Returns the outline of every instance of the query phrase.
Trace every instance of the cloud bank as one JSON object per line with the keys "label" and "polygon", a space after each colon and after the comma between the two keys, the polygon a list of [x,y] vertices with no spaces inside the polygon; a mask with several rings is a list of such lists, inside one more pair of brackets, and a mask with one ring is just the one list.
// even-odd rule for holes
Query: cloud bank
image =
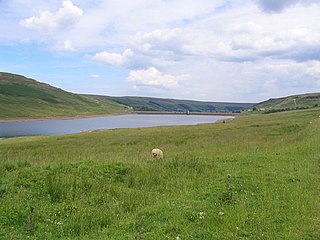
{"label": "cloud bank", "polygon": [[100,63],[108,65],[121,66],[125,64],[125,63],[129,61],[130,57],[132,57],[134,54],[131,49],[126,49],[122,54],[112,53],[105,51],[97,53],[92,57],[93,60]]}
{"label": "cloud bank", "polygon": [[9,8],[18,7],[17,15],[13,12],[8,11],[0,19],[0,23],[12,19],[8,24],[8,28],[16,23],[17,32],[5,35],[0,33],[0,43],[15,40],[18,44],[35,43],[43,45],[52,52],[59,54],[63,52],[80,56],[87,61],[110,72],[110,77],[120,72],[123,80],[118,84],[125,85],[123,95],[143,95],[151,92],[160,97],[168,97],[191,98],[203,100],[236,101],[259,101],[268,98],[304,92],[320,91],[319,83],[320,41],[320,2],[315,0],[208,0],[138,1],[112,0],[108,1],[56,0],[50,2],[37,0],[37,8],[32,8],[26,4],[19,8],[20,1],[12,0],[2,7]]}
{"label": "cloud bank", "polygon": [[261,8],[265,11],[270,12],[280,12],[286,8],[287,8],[299,3],[302,4],[308,4],[319,1],[317,0],[257,0],[257,2]]}

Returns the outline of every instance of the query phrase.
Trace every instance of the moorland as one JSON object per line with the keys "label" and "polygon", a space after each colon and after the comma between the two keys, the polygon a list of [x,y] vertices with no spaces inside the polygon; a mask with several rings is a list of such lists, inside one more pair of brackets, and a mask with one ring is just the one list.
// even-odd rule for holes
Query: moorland
{"label": "moorland", "polygon": [[[7,239],[189,239],[320,239],[320,161],[320,130],[319,107],[310,109],[296,110],[266,114],[251,114],[220,123],[185,126],[110,130],[45,137],[25,137],[0,140],[0,238]],[[153,147],[160,147],[164,152],[164,159],[155,161],[150,157]]]}
{"label": "moorland", "polygon": [[188,100],[166,99],[139,97],[116,97],[78,94],[72,93],[50,85],[21,75],[3,72],[0,72],[0,120],[9,119],[24,119],[55,118],[78,117],[111,114],[126,114],[135,111],[154,111],[177,112],[201,112],[212,113],[221,112],[226,113],[234,111],[239,111],[253,105],[252,103],[237,103],[192,101]]}

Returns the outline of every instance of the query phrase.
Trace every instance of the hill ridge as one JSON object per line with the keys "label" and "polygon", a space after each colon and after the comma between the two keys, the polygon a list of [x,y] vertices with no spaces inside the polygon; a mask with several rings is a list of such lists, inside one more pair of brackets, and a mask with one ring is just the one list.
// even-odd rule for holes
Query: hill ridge
{"label": "hill ridge", "polygon": [[66,116],[104,114],[124,112],[127,110],[124,106],[110,100],[101,102],[88,97],[66,91],[62,89],[54,87],[48,84],[17,74],[13,74],[4,72],[0,72],[0,118],[23,118],[27,117],[34,118],[56,116]]}
{"label": "hill ridge", "polygon": [[200,101],[183,99],[165,98],[148,97],[128,96],[117,97],[97,95],[86,95],[93,98],[98,99],[109,99],[116,102],[130,107],[136,111],[157,111],[180,112],[187,112],[185,111],[194,112],[238,112],[246,108],[251,107],[255,103],[244,103],[222,102]]}
{"label": "hill ridge", "polygon": [[252,110],[259,110],[268,113],[283,111],[293,110],[300,109],[307,109],[311,108],[318,107],[320,106],[320,93],[307,93],[303,94],[299,94],[291,95],[285,97],[275,98],[271,98],[265,101],[259,103],[252,106]]}

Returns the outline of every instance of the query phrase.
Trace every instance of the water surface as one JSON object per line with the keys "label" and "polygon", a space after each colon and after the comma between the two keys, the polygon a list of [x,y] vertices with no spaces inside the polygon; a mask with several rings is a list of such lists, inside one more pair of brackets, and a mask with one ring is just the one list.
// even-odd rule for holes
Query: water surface
{"label": "water surface", "polygon": [[24,122],[0,122],[0,137],[34,136],[45,135],[68,134],[91,130],[125,128],[138,128],[142,127],[165,126],[190,125],[205,123],[212,123],[222,119],[231,118],[228,116],[206,115],[186,115],[164,114],[131,114],[127,115],[123,115],[75,119],[61,120],[47,120]]}

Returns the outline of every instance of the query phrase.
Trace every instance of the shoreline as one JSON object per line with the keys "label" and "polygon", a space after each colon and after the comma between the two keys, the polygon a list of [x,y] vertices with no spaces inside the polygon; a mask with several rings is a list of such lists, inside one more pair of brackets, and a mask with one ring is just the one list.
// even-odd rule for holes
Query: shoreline
{"label": "shoreline", "polygon": [[101,114],[91,115],[87,115],[65,116],[52,116],[48,117],[30,118],[25,117],[19,118],[14,118],[0,119],[0,123],[13,122],[28,122],[39,121],[60,120],[70,120],[79,119],[90,118],[107,117],[124,115],[137,114],[143,114],[158,115],[163,114],[163,115],[167,114],[174,115],[172,114],[181,115],[206,115],[227,116],[231,116],[236,117],[240,115],[236,113],[219,113],[211,112],[213,113],[207,112],[191,112],[187,114],[182,112],[169,112],[147,111],[132,111],[134,112],[122,113]]}
{"label": "shoreline", "polygon": [[132,113],[139,114],[149,114],[151,115],[156,114],[154,115],[161,114],[166,114],[173,115],[171,114],[182,115],[199,115],[220,116],[233,116],[235,117],[240,115],[239,113],[235,113],[217,112],[188,112],[190,113],[182,112],[174,112],[156,111],[135,111]]}
{"label": "shoreline", "polygon": [[131,113],[113,113],[111,114],[103,114],[89,115],[85,115],[67,116],[52,116],[48,117],[30,118],[25,118],[27,117],[20,118],[16,118],[0,119],[0,123],[11,122],[25,122],[40,121],[59,120],[70,120],[88,118],[109,117],[114,116],[126,115],[133,114]]}

